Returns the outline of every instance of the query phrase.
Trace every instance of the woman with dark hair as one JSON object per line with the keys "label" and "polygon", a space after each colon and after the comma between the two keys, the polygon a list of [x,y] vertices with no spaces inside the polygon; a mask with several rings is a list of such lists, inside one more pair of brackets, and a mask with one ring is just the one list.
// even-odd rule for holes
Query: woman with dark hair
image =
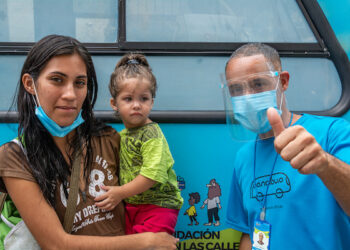
{"label": "woman with dark hair", "polygon": [[[124,232],[124,208],[121,204],[112,211],[106,211],[94,206],[94,199],[102,193],[101,185],[109,186],[118,185],[117,173],[119,165],[119,134],[112,128],[95,121],[92,110],[97,96],[97,80],[91,57],[84,46],[76,40],[67,36],[50,35],[37,42],[30,51],[23,66],[17,90],[17,106],[19,118],[18,138],[0,147],[0,188],[11,197],[25,223],[41,248],[48,249],[176,249],[176,239],[165,233],[151,233],[123,236]],[[66,210],[73,162],[78,151],[82,155],[78,197],[75,216],[71,234],[66,233],[62,226]]]}

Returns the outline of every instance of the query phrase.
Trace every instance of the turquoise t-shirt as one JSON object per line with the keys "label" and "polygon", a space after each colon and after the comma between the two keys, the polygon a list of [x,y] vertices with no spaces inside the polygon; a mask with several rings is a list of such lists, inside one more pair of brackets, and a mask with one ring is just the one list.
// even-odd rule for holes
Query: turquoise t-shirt
{"label": "turquoise t-shirt", "polygon": [[183,203],[180,191],[177,185],[177,178],[173,168],[174,161],[171,154],[166,140],[158,124],[156,123],[150,123],[141,127],[129,129],[125,129],[120,132],[121,139],[120,148],[120,185],[123,185],[131,181],[139,175],[139,174],[157,182],[153,187],[142,193],[125,199],[126,202],[132,204],[152,204],[173,209],[180,209]]}
{"label": "turquoise t-shirt", "polygon": [[[350,219],[341,208],[332,194],[317,175],[303,175],[293,168],[278,155],[267,195],[266,214],[266,219],[271,225],[270,250],[319,249],[350,249]],[[265,196],[276,153],[273,142],[274,138],[258,141],[257,146],[255,182],[254,177],[254,143],[248,143],[238,152],[236,157],[227,211],[227,223],[233,228],[239,231],[250,234],[250,238],[253,239],[254,220],[261,210],[261,202]],[[305,114],[294,124],[303,126],[308,132],[312,134],[325,151],[346,163],[350,164],[350,124],[343,119],[314,116]]]}

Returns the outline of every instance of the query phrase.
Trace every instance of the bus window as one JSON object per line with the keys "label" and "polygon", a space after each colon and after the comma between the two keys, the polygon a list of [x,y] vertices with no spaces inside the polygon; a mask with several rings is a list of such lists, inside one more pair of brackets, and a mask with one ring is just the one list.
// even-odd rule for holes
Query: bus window
{"label": "bus window", "polygon": [[153,42],[269,42],[278,42],[315,43],[317,42],[300,9],[296,1],[284,0],[266,0],[262,1],[258,0],[252,1],[238,0],[234,1],[226,0],[193,0],[189,1],[185,0],[150,0],[146,1],[134,0],[128,0],[126,3],[126,41]]}
{"label": "bus window", "polygon": [[0,0],[0,13],[2,13],[0,20],[0,42],[32,42],[37,41],[48,34],[58,34],[71,36],[77,38],[79,41],[88,43],[111,42],[115,42],[117,37],[118,23],[118,5],[116,0],[91,1],[77,0],[46,1],[40,0]]}

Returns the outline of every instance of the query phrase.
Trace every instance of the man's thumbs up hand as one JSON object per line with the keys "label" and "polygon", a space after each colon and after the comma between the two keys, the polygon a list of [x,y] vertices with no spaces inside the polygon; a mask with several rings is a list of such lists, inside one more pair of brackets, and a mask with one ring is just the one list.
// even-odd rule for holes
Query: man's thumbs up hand
{"label": "man's thumbs up hand", "polygon": [[274,134],[275,138],[276,137],[284,131],[285,129],[282,119],[278,113],[276,109],[272,108],[269,108],[267,111],[267,116],[270,124],[273,130]]}
{"label": "man's thumbs up hand", "polygon": [[282,120],[277,111],[273,108],[269,108],[267,111],[267,116],[275,136],[274,146],[277,151],[285,161],[289,161],[292,167],[296,169],[303,174],[318,174],[328,166],[328,155],[317,142],[315,138],[301,126],[297,125],[292,127],[285,128]]}

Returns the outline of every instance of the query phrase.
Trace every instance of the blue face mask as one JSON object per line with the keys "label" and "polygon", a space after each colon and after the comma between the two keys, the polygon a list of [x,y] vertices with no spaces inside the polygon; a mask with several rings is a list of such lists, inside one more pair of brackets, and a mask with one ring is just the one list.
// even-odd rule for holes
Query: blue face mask
{"label": "blue face mask", "polygon": [[271,107],[276,108],[280,115],[282,112],[277,107],[276,94],[276,90],[271,90],[260,93],[240,96],[232,97],[231,98],[233,109],[234,117],[242,126],[251,131],[255,133],[262,134],[267,132],[271,130],[271,126],[267,118],[266,110]]}
{"label": "blue face mask", "polygon": [[45,128],[48,130],[51,135],[59,137],[63,137],[73,130],[77,127],[84,122],[84,120],[81,115],[82,111],[80,111],[77,117],[71,125],[63,127],[60,126],[47,116],[41,106],[37,107],[36,106],[35,113],[36,115]]}
{"label": "blue face mask", "polygon": [[77,117],[71,125],[63,127],[60,126],[55,122],[48,116],[40,105],[34,82],[33,84],[34,86],[34,92],[35,90],[37,100],[39,105],[38,106],[35,100],[35,97],[33,97],[36,105],[35,114],[42,124],[48,131],[52,136],[60,137],[64,137],[65,136],[77,127],[84,122],[84,120],[81,115],[82,111],[82,109],[79,113]]}

